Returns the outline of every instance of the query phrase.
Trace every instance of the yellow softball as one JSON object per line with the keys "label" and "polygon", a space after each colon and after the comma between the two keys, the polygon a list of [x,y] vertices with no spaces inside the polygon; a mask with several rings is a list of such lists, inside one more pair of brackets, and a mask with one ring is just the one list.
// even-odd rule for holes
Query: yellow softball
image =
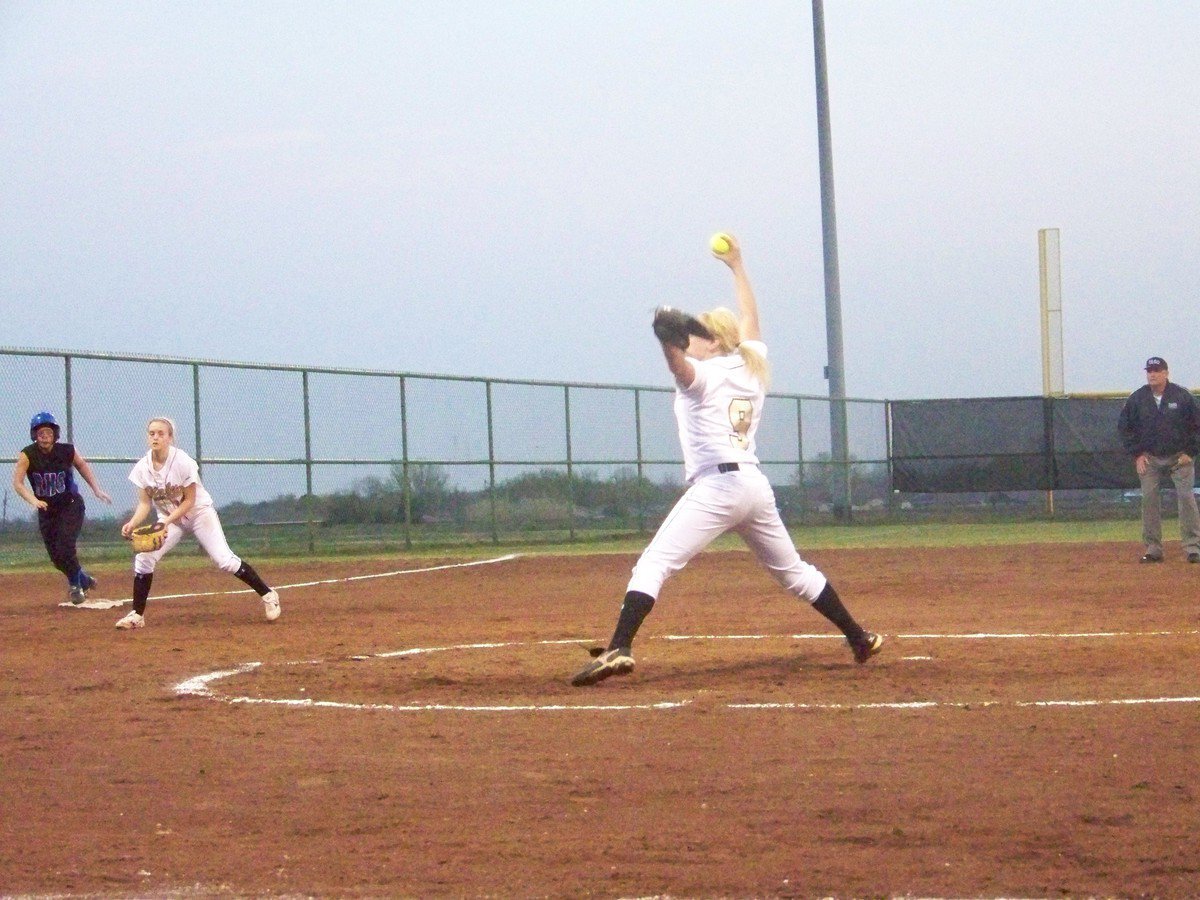
{"label": "yellow softball", "polygon": [[713,252],[719,255],[727,253],[731,248],[730,237],[724,233],[718,233],[713,235],[710,241],[710,247]]}

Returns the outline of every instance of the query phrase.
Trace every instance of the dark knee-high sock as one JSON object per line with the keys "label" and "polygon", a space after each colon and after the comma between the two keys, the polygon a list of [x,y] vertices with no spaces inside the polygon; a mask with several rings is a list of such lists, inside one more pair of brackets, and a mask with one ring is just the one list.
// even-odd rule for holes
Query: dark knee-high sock
{"label": "dark knee-high sock", "polygon": [[252,567],[247,562],[243,562],[234,576],[240,579],[261,596],[266,594],[271,590]]}
{"label": "dark knee-high sock", "polygon": [[631,647],[632,642],[643,621],[652,609],[655,599],[644,593],[636,591],[629,591],[625,596],[614,633],[609,645],[609,649],[621,648],[627,650]]}
{"label": "dark knee-high sock", "polygon": [[133,584],[133,611],[140,615],[144,614],[147,603],[153,577],[153,573],[146,574],[135,574]]}
{"label": "dark knee-high sock", "polygon": [[844,606],[839,596],[831,583],[827,582],[826,586],[812,605],[814,609],[823,615],[839,628],[846,637],[852,641],[861,639],[864,631]]}

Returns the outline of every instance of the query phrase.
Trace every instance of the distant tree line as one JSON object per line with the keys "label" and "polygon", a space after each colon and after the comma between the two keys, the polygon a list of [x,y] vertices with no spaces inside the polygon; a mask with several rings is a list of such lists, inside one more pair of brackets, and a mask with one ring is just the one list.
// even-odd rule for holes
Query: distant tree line
{"label": "distant tree line", "polygon": [[490,521],[493,515],[505,524],[528,527],[564,525],[571,520],[591,518],[625,522],[666,509],[679,494],[680,485],[658,484],[622,469],[609,477],[550,468],[521,474],[497,484],[493,492],[486,487],[475,490],[455,489],[445,468],[430,464],[412,464],[406,468],[395,464],[386,478],[370,477],[357,480],[349,489],[311,497],[286,495],[253,504],[235,502],[221,508],[222,519],[229,523],[303,521],[309,516],[330,525],[376,524],[444,524],[464,527]]}
{"label": "distant tree line", "polygon": [[[493,492],[486,487],[470,490],[453,487],[446,468],[432,464],[411,464],[406,468],[395,464],[386,478],[370,477],[357,480],[349,489],[310,497],[287,495],[252,504],[237,502],[222,507],[222,517],[227,523],[300,521],[312,518],[330,525],[379,524],[442,524],[461,527],[476,526],[494,519],[510,527],[560,527],[572,521],[592,520],[620,524],[636,523],[640,518],[660,519],[683,491],[682,482],[654,482],[629,469],[620,469],[608,476],[549,467],[498,481]],[[827,458],[805,467],[803,485],[798,477],[775,482],[776,499],[785,520],[796,520],[830,502],[832,495],[833,474]],[[853,495],[868,498],[887,497],[887,466],[860,464],[851,468]]]}

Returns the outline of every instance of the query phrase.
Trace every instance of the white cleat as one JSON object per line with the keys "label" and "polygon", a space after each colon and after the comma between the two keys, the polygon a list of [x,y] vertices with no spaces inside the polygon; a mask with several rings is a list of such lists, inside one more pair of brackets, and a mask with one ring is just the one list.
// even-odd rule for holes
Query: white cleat
{"label": "white cleat", "polygon": [[115,628],[126,630],[144,627],[144,616],[132,611],[115,623]]}
{"label": "white cleat", "polygon": [[264,605],[264,612],[265,616],[268,621],[274,621],[279,618],[281,611],[281,605],[279,599],[278,591],[272,590],[261,597]]}

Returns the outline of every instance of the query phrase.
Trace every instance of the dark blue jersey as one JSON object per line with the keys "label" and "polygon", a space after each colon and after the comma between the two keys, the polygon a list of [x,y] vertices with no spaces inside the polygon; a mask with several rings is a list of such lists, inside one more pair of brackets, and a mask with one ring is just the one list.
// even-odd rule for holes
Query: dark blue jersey
{"label": "dark blue jersey", "polygon": [[71,495],[78,495],[79,491],[73,474],[76,451],[72,444],[55,443],[49,453],[44,453],[37,444],[32,443],[21,451],[29,460],[27,478],[36,497],[52,505],[69,499]]}

